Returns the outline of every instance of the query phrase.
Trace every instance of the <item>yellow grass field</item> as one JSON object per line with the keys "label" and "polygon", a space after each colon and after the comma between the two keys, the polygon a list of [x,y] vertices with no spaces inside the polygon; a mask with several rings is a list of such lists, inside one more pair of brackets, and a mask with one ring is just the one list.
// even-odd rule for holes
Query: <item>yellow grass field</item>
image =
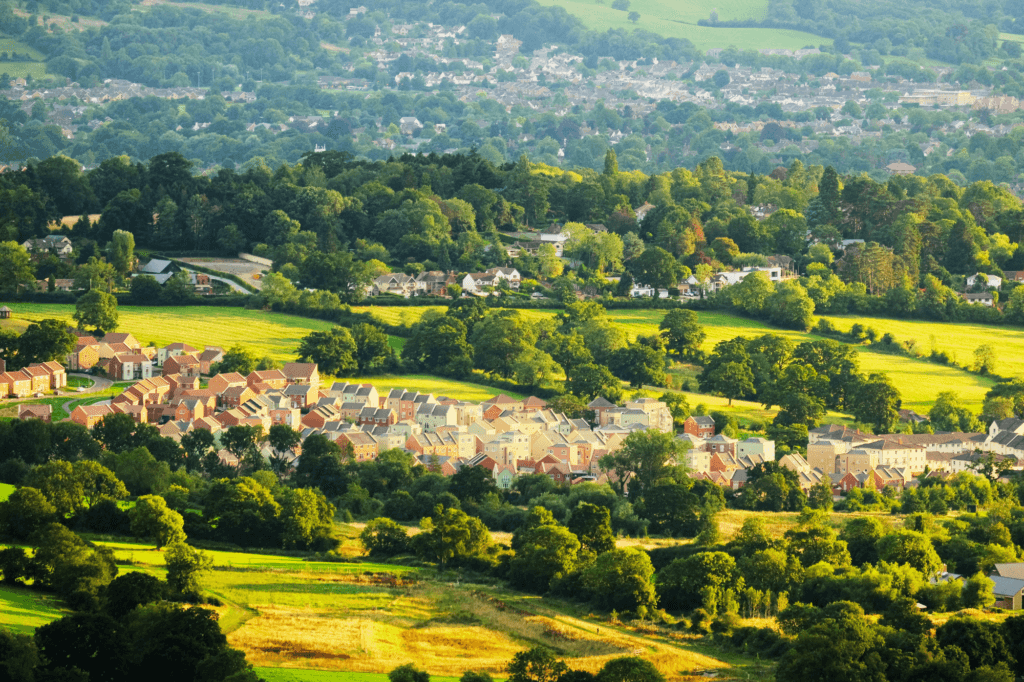
{"label": "yellow grass field", "polygon": [[[670,680],[687,679],[695,671],[715,670],[727,674],[749,665],[750,661],[714,658],[692,637],[673,632],[643,632],[620,624],[605,622],[559,601],[520,594],[494,587],[439,580],[433,569],[415,569],[377,564],[348,564],[305,562],[299,559],[213,551],[214,569],[205,580],[209,590],[227,604],[217,609],[231,645],[245,651],[248,661],[259,668],[384,673],[407,662],[436,675],[456,677],[469,670],[481,670],[500,676],[513,654],[541,643],[556,650],[572,668],[596,672],[609,659],[624,655],[640,655],[652,661]],[[120,560],[131,559],[132,568],[163,576],[163,555],[148,546],[105,542]],[[232,616],[232,611],[246,611],[245,617]]]}

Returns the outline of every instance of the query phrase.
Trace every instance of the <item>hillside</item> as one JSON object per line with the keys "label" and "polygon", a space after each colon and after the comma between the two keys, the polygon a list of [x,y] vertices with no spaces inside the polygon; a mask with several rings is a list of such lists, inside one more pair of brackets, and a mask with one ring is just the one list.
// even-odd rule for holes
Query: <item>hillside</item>
{"label": "hillside", "polygon": [[[926,361],[891,355],[867,347],[857,346],[861,361],[861,371],[867,373],[882,372],[888,374],[900,390],[906,408],[928,412],[938,391],[957,390],[969,408],[979,412],[985,394],[995,382],[991,379]],[[824,338],[814,334],[776,328],[759,321],[718,312],[699,311],[698,315],[708,335],[703,349],[710,351],[717,342],[741,336],[751,336],[772,333],[800,342]],[[861,323],[875,328],[881,333],[892,330],[899,340],[916,337],[921,347],[928,348],[928,334],[942,338],[955,351],[961,325],[857,318]],[[962,325],[968,328],[968,338],[996,335],[1009,341],[994,343],[997,359],[997,368],[1024,368],[1021,354],[1024,350],[1024,332],[1001,327],[987,327],[983,325]],[[623,327],[630,338],[658,333],[658,326],[666,311],[659,310],[610,310],[608,317]],[[364,306],[353,308],[358,312],[368,312],[388,324],[411,324],[431,307],[403,307],[389,308]],[[525,310],[521,313],[529,319],[546,319],[555,316],[556,310]],[[834,318],[838,327],[845,331],[849,329],[853,318]],[[960,350],[961,359],[965,361],[976,346],[965,343]],[[690,399],[711,404],[710,400],[703,396]],[[883,322],[888,322],[893,328],[883,327]],[[957,334],[949,332],[955,325]]]}
{"label": "hillside", "polygon": [[[756,674],[760,667],[750,659],[732,656],[724,661],[686,634],[667,637],[664,633],[597,619],[583,608],[555,599],[541,599],[493,586],[453,581],[454,576],[438,576],[433,570],[372,563],[331,563],[213,550],[214,570],[207,579],[208,591],[226,603],[218,609],[231,645],[244,651],[249,662],[262,668],[305,668],[356,673],[384,673],[403,663],[411,663],[436,675],[457,676],[468,670],[482,670],[499,676],[515,652],[543,643],[566,657],[572,668],[596,672],[606,660],[640,650],[664,673],[675,679],[698,671],[717,670],[728,679],[737,673]],[[118,561],[130,561],[133,569],[164,577],[164,556],[150,546],[116,542],[102,542],[114,550]],[[343,525],[340,530],[351,537],[353,529]]]}
{"label": "hillside", "polygon": [[[561,7],[581,20],[588,29],[601,32],[611,29],[643,30],[668,38],[687,39],[699,50],[734,46],[739,49],[786,49],[793,50],[833,43],[831,39],[810,33],[785,29],[723,28],[696,25],[698,20],[708,19],[712,10],[716,10],[722,20],[762,20],[768,8],[768,2],[746,3],[730,0],[724,4],[698,0],[676,3],[665,0],[632,0],[627,11],[613,9],[610,5],[596,4],[591,0],[537,0],[543,5]],[[636,22],[628,21],[629,11],[637,11],[640,16]]]}

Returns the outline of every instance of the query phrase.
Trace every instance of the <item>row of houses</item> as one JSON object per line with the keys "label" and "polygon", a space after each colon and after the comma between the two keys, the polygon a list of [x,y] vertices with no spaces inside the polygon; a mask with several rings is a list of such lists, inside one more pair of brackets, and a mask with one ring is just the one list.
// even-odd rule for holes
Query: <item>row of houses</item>
{"label": "row of houses", "polygon": [[518,290],[521,282],[521,275],[515,268],[495,267],[481,273],[469,273],[460,278],[455,272],[428,271],[422,272],[414,277],[403,273],[391,273],[378,276],[369,287],[367,293],[372,296],[384,294],[398,295],[406,298],[417,295],[428,296],[448,296],[448,287],[454,284],[459,285],[464,293],[479,293],[491,288],[496,288],[506,281],[512,290]]}
{"label": "row of houses", "polygon": [[5,362],[0,359],[0,397],[21,398],[50,391],[54,391],[67,387],[67,376],[65,368],[57,362],[35,363],[16,371],[5,371]]}

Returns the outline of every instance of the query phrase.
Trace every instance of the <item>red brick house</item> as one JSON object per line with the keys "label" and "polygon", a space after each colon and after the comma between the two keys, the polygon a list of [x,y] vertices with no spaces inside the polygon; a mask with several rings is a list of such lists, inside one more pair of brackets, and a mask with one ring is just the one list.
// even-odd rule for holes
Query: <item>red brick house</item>
{"label": "red brick house", "polygon": [[162,376],[179,375],[187,377],[198,377],[201,372],[200,360],[194,354],[185,353],[180,355],[173,355],[166,358],[163,365]]}
{"label": "red brick house", "polygon": [[715,432],[715,421],[709,416],[694,416],[690,415],[685,421],[683,427],[683,432],[703,439],[711,438]]}
{"label": "red brick house", "polygon": [[317,387],[320,385],[320,378],[317,365],[314,363],[286,363],[282,369],[288,384],[294,384],[311,385]]}
{"label": "red brick house", "polygon": [[280,370],[257,370],[250,374],[246,379],[249,386],[255,390],[257,384],[265,384],[271,388],[280,390],[284,389],[288,382],[285,374]]}

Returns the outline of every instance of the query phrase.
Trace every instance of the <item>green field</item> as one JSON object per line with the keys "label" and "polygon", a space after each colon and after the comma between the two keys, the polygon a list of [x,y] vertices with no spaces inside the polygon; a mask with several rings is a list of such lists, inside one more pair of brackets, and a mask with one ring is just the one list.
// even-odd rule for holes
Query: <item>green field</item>
{"label": "green field", "polygon": [[0,37],[0,52],[10,53],[16,52],[21,56],[27,56],[31,61],[0,61],[0,74],[6,73],[12,78],[24,78],[30,75],[34,78],[43,78],[46,74],[45,55],[27,44],[9,37]]}
{"label": "green field", "polygon": [[[145,307],[123,306],[120,310],[120,330],[132,332],[143,344],[165,345],[176,340],[196,346],[215,345],[227,348],[238,343],[282,362],[293,361],[301,338],[312,331],[329,329],[333,323],[278,313],[214,307]],[[921,360],[887,354],[865,347],[858,347],[863,373],[885,372],[901,390],[905,407],[926,413],[940,390],[957,390],[970,408],[979,411],[985,394],[994,383],[991,379]],[[968,361],[975,348],[983,343],[993,343],[997,358],[996,372],[1005,375],[1024,374],[1024,332],[1015,328],[889,320],[878,318],[856,318],[881,333],[892,332],[900,341],[914,338],[926,353],[934,336],[937,348],[956,353],[962,362]],[[379,391],[404,388],[477,401],[498,394],[498,389],[422,375],[361,378],[376,385]],[[716,342],[743,335],[778,334],[798,342],[821,337],[797,331],[777,329],[761,322],[722,313],[700,311],[699,316],[709,336],[704,348],[709,351]],[[609,310],[609,318],[622,325],[629,337],[656,333],[665,310]],[[389,325],[412,325],[428,310],[444,311],[442,307],[415,306],[411,307],[364,306],[352,308],[357,312],[367,312]],[[71,321],[73,306],[15,303],[13,324],[52,316]],[[529,320],[541,321],[555,316],[556,310],[525,310],[520,312]],[[847,330],[855,318],[834,318],[838,327]],[[392,346],[399,347],[405,340],[393,337]]]}
{"label": "green field", "polygon": [[496,388],[484,385],[427,375],[411,374],[407,375],[392,375],[361,377],[338,380],[359,383],[372,383],[382,396],[392,389],[398,388],[425,393],[432,393],[437,397],[442,395],[471,402],[481,402],[501,393],[517,399],[526,398],[525,394]]}
{"label": "green field", "polygon": [[[0,52],[4,52],[9,53],[16,52],[20,55],[27,55],[29,59],[40,61],[45,60],[45,54],[25,43],[9,37],[0,37]],[[0,62],[0,71],[4,70],[4,62]]]}
{"label": "green field", "polygon": [[[364,673],[337,671],[327,671],[287,668],[256,668],[257,674],[267,682],[388,682],[388,676],[384,673]],[[431,682],[457,682],[459,678],[453,677],[431,676]]]}
{"label": "green field", "polygon": [[609,29],[643,29],[662,36],[689,39],[698,49],[723,48],[734,46],[740,49],[794,49],[832,43],[831,39],[804,32],[780,29],[736,28],[697,26],[696,22],[701,19],[708,19],[712,10],[717,10],[721,21],[763,18],[768,6],[767,0],[754,0],[748,3],[741,0],[726,0],[722,3],[711,0],[687,0],[683,3],[669,0],[631,0],[629,10],[640,13],[640,18],[635,24],[627,20],[628,12],[612,9],[610,0],[605,4],[598,4],[592,0],[538,0],[542,5],[558,5],[577,17],[590,29],[603,32]]}
{"label": "green field", "polygon": [[[4,628],[20,633],[29,634],[38,627],[60,617],[64,611],[58,606],[58,600],[51,595],[47,595],[22,587],[6,586],[0,586],[0,628]],[[0,487],[0,495],[2,495],[2,487]]]}
{"label": "green field", "polygon": [[[929,410],[938,392],[945,390],[957,390],[971,410],[980,411],[985,394],[993,384],[993,380],[953,368],[921,360],[892,355],[858,345],[862,373],[882,372],[890,376],[901,392],[905,407],[922,413]],[[1005,374],[1017,367],[1024,373],[1024,332],[1005,327],[987,327],[983,325],[956,325],[956,335],[950,333],[954,325],[868,318],[856,318],[865,325],[875,327],[881,334],[891,330],[900,340],[917,337],[919,345],[928,348],[928,333],[940,338],[953,350],[965,337],[979,340],[960,350],[962,361],[985,339],[999,338],[999,343],[993,343],[997,356],[997,372]],[[717,342],[738,337],[773,333],[798,342],[823,338],[813,334],[776,328],[759,321],[718,312],[697,311],[708,336],[704,348],[710,351]],[[607,312],[610,319],[623,326],[629,338],[657,333],[657,326],[666,314],[664,310],[618,309]],[[428,310],[442,311],[444,308],[423,306],[394,308],[372,307],[357,308],[389,324],[411,324]],[[523,316],[530,320],[549,319],[557,313],[553,310],[522,310]],[[848,330],[853,322],[853,318],[831,318],[840,329]],[[690,395],[690,405],[702,402],[710,405],[715,403],[712,397]]]}
{"label": "green field", "polygon": [[9,498],[12,493],[14,492],[15,488],[12,484],[0,483],[0,502],[2,502]]}

